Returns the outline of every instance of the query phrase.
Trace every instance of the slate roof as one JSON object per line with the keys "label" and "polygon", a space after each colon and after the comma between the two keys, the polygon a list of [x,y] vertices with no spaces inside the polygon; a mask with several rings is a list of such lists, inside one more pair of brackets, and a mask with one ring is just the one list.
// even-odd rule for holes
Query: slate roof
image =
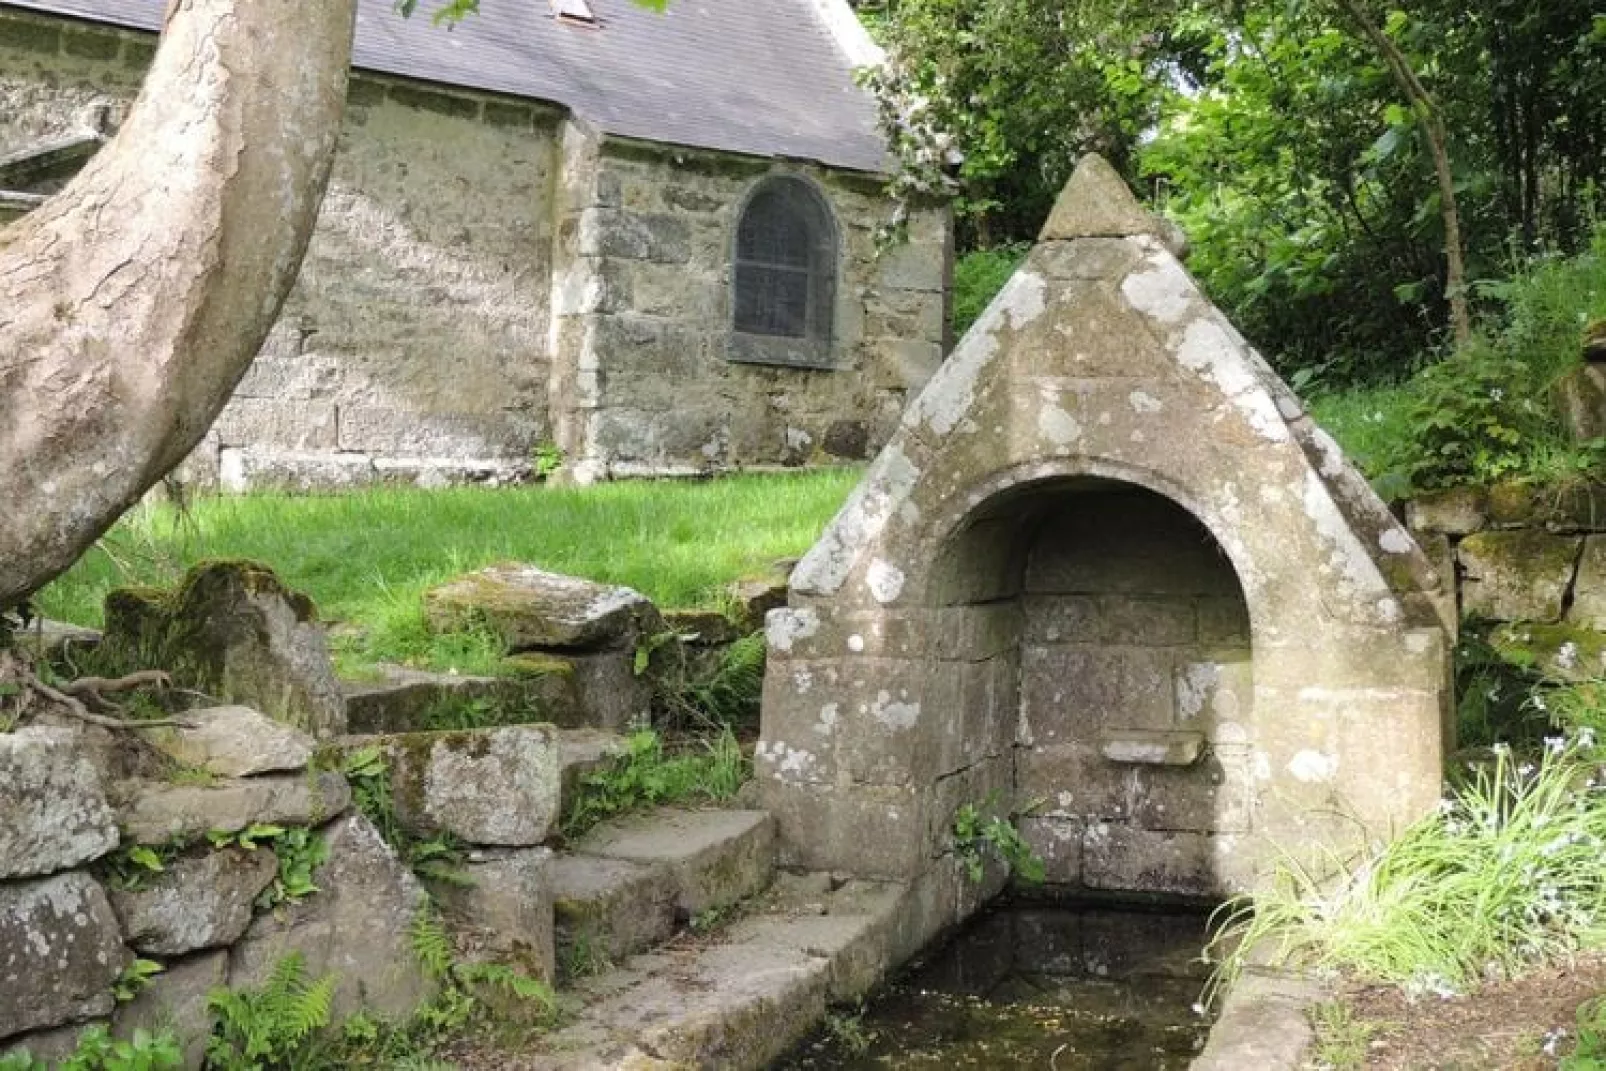
{"label": "slate roof", "polygon": [[[599,26],[572,25],[553,18],[550,0],[482,0],[482,11],[449,30],[433,25],[425,12],[437,5],[425,0],[411,20],[394,13],[394,0],[360,0],[354,66],[368,71],[558,103],[604,132],[632,138],[757,155],[804,159],[862,171],[884,171],[887,159],[871,98],[854,84],[849,61],[811,0],[672,0],[659,14],[627,0],[589,0]],[[0,4],[142,30],[158,29],[165,0],[0,0]]]}

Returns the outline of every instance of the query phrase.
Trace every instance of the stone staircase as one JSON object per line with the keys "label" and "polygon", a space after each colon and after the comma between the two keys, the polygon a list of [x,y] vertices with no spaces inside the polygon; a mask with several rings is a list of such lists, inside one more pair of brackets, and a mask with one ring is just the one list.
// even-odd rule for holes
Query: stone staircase
{"label": "stone staircase", "polygon": [[545,866],[563,1026],[521,1050],[507,1051],[486,1040],[451,1054],[470,1066],[578,1071],[582,1069],[677,1067],[764,1068],[806,1033],[832,1003],[855,1000],[876,984],[886,970],[911,950],[901,927],[909,890],[903,885],[837,880],[826,874],[794,874],[777,870],[774,820],[764,811],[662,807],[606,822],[555,853]]}

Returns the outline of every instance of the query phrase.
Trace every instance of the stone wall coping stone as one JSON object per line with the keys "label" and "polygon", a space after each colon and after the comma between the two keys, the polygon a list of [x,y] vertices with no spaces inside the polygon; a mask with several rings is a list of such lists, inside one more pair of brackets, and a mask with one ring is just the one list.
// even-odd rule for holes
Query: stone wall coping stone
{"label": "stone wall coping stone", "polygon": [[1231,987],[1204,1049],[1190,1066],[1190,1071],[1294,1071],[1302,1066],[1314,1042],[1314,1030],[1308,1018],[1308,1010],[1330,996],[1326,988],[1313,980],[1284,972],[1250,969]]}

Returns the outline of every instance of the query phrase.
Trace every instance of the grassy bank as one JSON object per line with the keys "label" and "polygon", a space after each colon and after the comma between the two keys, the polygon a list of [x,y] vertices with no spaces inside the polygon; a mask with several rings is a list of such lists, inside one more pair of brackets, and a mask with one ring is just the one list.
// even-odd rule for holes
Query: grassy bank
{"label": "grassy bank", "polygon": [[792,474],[740,476],[705,482],[631,482],[584,488],[463,488],[433,491],[390,489],[322,496],[259,495],[202,499],[183,515],[166,506],[140,508],[123,519],[98,546],[36,599],[42,614],[77,624],[97,625],[105,592],[129,584],[171,585],[194,562],[213,558],[248,558],[268,563],[291,585],[310,594],[326,619],[355,626],[337,631],[337,652],[347,668],[383,660],[471,671],[495,655],[478,637],[434,638],[425,631],[419,598],[426,588],[450,576],[498,561],[511,560],[636,588],[664,607],[715,605],[721,588],[733,579],[762,572],[776,559],[798,556],[816,539],[858,478],[855,469]]}

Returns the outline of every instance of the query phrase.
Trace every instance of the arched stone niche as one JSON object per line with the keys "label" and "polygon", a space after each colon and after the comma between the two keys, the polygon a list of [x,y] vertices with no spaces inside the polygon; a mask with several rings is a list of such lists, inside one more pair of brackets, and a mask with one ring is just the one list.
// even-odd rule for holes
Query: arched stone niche
{"label": "arched stone niche", "polygon": [[[1205,298],[1163,241],[1163,232],[1101,160],[1088,158],[1066,189],[1035,250],[906,413],[901,428],[792,578],[792,604],[772,614],[758,775],[791,864],[940,886],[951,872],[952,816],[966,802],[1031,813],[1021,823],[1060,885],[1214,897],[1251,887],[1283,850],[1320,858],[1401,827],[1436,804],[1449,723],[1448,650],[1454,615],[1434,570],[1408,535],[1260,357]],[[951,921],[977,898],[929,891],[927,929]]]}

